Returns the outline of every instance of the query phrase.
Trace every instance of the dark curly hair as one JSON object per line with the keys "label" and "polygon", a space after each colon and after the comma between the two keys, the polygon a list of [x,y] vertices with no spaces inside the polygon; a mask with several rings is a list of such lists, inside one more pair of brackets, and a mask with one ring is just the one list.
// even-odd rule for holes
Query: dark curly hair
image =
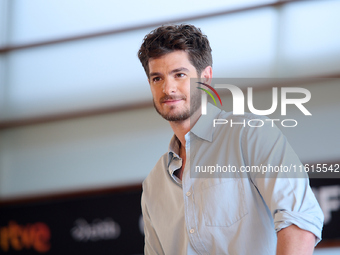
{"label": "dark curly hair", "polygon": [[178,50],[182,50],[187,52],[189,56],[189,60],[196,69],[198,76],[208,66],[212,66],[212,61],[211,48],[207,36],[202,34],[201,30],[192,25],[186,25],[182,24],[180,25],[169,25],[158,27],[145,36],[142,44],[138,52],[138,57],[142,64],[147,76],[149,77],[149,68],[148,64],[150,58],[158,58],[168,53]]}

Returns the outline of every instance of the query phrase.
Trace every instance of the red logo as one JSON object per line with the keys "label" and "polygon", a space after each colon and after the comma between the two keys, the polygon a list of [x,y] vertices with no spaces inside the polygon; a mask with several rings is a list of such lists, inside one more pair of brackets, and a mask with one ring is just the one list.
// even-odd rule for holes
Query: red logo
{"label": "red logo", "polygon": [[43,253],[48,252],[51,246],[50,241],[51,233],[49,227],[45,223],[39,222],[32,224],[26,224],[25,226],[17,224],[15,221],[10,221],[8,226],[0,227],[0,247],[2,251],[7,252],[11,248],[17,251],[25,249],[33,249],[38,252]]}

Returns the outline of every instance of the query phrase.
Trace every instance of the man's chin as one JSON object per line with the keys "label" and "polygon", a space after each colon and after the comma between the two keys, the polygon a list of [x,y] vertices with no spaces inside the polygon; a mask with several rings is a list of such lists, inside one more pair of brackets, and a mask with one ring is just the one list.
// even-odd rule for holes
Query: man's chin
{"label": "man's chin", "polygon": [[160,113],[161,116],[166,120],[172,122],[178,122],[186,120],[191,117],[189,113],[175,114],[164,114]]}
{"label": "man's chin", "polygon": [[[160,110],[156,105],[154,102],[154,106],[157,112],[166,120],[170,122],[181,122],[186,120],[190,118],[193,114],[189,109],[180,109],[176,107],[172,107],[169,109],[164,109]],[[197,112],[197,109],[196,110]]]}
{"label": "man's chin", "polygon": [[181,122],[186,120],[190,118],[195,115],[196,115],[196,113],[199,109],[199,108],[195,110],[197,111],[192,112],[189,110],[184,111],[180,112],[174,112],[174,110],[173,110],[169,112],[164,113],[164,111],[161,112],[157,107],[155,107],[156,111],[166,120],[170,122]]}
{"label": "man's chin", "polygon": [[165,117],[163,118],[170,122],[181,122],[186,120],[190,118],[188,117],[180,117],[182,116],[178,117],[174,116],[176,117],[171,116],[173,117]]}

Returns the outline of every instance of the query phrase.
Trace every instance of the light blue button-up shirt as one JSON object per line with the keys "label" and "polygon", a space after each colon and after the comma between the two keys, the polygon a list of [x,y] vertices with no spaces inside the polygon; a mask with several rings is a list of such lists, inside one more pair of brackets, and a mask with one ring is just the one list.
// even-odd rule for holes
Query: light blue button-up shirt
{"label": "light blue button-up shirt", "polygon": [[[275,254],[277,239],[276,232],[292,224],[311,232],[317,237],[317,242],[320,241],[323,222],[323,214],[309,186],[309,181],[304,172],[298,179],[282,171],[269,175],[257,173],[244,173],[239,171],[242,166],[261,166],[265,165],[280,166],[302,165],[284,136],[276,126],[272,127],[271,122],[265,121],[263,126],[256,128],[239,124],[232,127],[224,125],[213,126],[213,119],[223,119],[240,123],[245,120],[262,118],[251,114],[237,117],[208,104],[207,115],[201,116],[193,128],[186,136],[186,148],[187,162],[184,168],[182,180],[178,179],[173,173],[182,166],[182,160],[179,156],[179,142],[175,135],[171,140],[168,152],[162,156],[143,183],[142,206],[145,235],[145,254],[254,254],[258,255]],[[197,166],[218,166],[233,166],[239,172],[227,173],[223,172],[215,173],[197,173]]]}

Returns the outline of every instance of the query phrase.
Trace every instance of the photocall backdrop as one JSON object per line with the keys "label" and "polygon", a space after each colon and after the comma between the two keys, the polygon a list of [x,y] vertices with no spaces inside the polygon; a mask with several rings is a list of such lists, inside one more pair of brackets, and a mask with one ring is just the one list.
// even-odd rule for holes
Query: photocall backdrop
{"label": "photocall backdrop", "polygon": [[[0,254],[81,254],[85,255],[96,254],[143,254],[144,242],[143,224],[140,205],[141,188],[130,188],[123,191],[98,194],[90,194],[73,197],[55,198],[32,202],[23,202],[11,204],[0,204]],[[340,226],[340,179],[315,179],[310,179],[312,188],[325,214],[325,222],[323,234],[323,240],[340,239],[340,232],[338,226]]]}
{"label": "photocall backdrop", "polygon": [[0,254],[84,254],[143,254],[144,242],[143,224],[141,214],[140,202],[141,196],[141,188],[132,190],[106,194],[81,196],[74,198],[63,198],[53,199],[46,201],[8,205],[2,206],[0,213]]}

